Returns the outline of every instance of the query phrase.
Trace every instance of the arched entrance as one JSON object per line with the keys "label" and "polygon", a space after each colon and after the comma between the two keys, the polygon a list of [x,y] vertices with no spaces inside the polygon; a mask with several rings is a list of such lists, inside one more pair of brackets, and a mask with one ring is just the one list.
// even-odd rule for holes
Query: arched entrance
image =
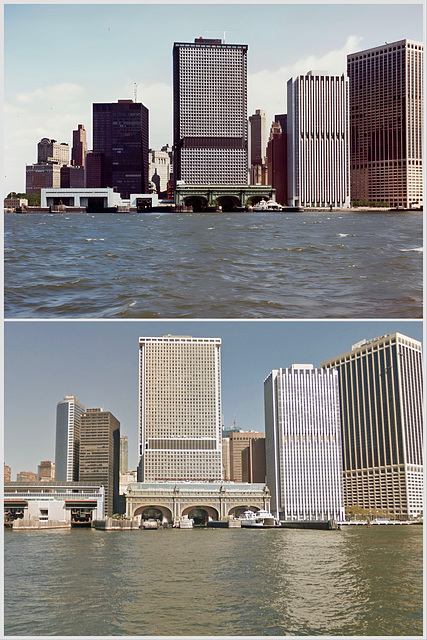
{"label": "arched entrance", "polygon": [[209,520],[219,520],[219,515],[217,510],[212,507],[203,505],[204,506],[194,506],[188,507],[183,510],[182,515],[188,515],[188,517],[194,521],[194,525],[199,526],[205,526]]}
{"label": "arched entrance", "polygon": [[239,505],[230,509],[228,515],[232,515],[236,518],[237,518],[244,514],[244,512],[249,510],[255,512],[259,511],[259,507],[248,505]]}
{"label": "arched entrance", "polygon": [[134,512],[133,517],[141,516],[141,520],[145,520],[152,519],[158,520],[162,523],[166,522],[171,524],[173,520],[171,511],[168,508],[161,505],[146,505],[137,508]]}
{"label": "arched entrance", "polygon": [[206,199],[200,196],[191,196],[184,199],[184,205],[187,207],[192,207],[193,211],[194,212],[198,212],[205,211],[207,206],[207,202]]}
{"label": "arched entrance", "polygon": [[235,208],[240,206],[240,204],[237,198],[234,198],[230,196],[222,196],[217,199],[218,203],[221,207],[223,212],[229,212],[234,210]]}

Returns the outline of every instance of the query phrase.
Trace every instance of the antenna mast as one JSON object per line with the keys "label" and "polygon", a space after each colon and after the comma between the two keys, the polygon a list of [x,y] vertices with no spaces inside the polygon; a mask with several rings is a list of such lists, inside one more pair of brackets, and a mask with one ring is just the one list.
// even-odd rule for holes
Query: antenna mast
{"label": "antenna mast", "polygon": [[134,83],[134,101],[136,104],[137,100],[137,83]]}

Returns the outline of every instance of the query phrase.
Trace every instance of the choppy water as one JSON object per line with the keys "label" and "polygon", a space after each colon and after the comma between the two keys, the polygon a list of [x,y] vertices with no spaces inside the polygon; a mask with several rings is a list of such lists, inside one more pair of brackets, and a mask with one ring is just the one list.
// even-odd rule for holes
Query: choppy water
{"label": "choppy water", "polygon": [[422,526],[379,526],[373,527],[347,527],[339,531],[237,530],[212,529],[106,532],[91,530],[5,531],[5,635],[239,635],[422,636]]}
{"label": "choppy water", "polygon": [[158,318],[348,318],[418,318],[422,316],[422,213],[343,213],[314,212],[310,213],[160,214],[5,214],[5,318]]}

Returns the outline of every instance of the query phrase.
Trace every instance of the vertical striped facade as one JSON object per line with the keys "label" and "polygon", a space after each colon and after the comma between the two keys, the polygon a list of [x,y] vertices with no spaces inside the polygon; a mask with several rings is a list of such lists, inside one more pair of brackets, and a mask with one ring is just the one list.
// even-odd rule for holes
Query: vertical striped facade
{"label": "vertical striped facade", "polygon": [[287,369],[273,370],[264,383],[265,401],[266,459],[267,483],[271,493],[272,513],[285,520],[319,521],[344,519],[344,509],[342,479],[341,436],[337,372],[316,369],[311,365],[294,365]]}
{"label": "vertical striped facade", "polygon": [[183,336],[156,337],[144,337],[139,339],[140,368],[140,393],[139,402],[140,410],[139,479],[144,482],[161,481],[213,481],[222,479],[221,395],[220,390],[220,354],[221,338],[195,338]]}
{"label": "vertical striped facade", "polygon": [[350,87],[350,104],[351,192],[353,200],[385,203],[395,207],[419,207],[423,202],[423,162],[422,158],[423,136],[423,44],[410,40],[403,40],[347,55],[347,70]]}
{"label": "vertical striped facade", "polygon": [[307,74],[289,80],[287,85],[288,183],[288,205],[293,206],[316,207],[349,207],[350,203],[349,149],[348,140],[348,81],[344,74],[340,76],[333,76],[321,71],[317,72],[311,71]]}
{"label": "vertical striped facade", "polygon": [[74,395],[64,396],[64,399],[57,404],[56,419],[55,463],[55,477],[57,481],[79,481],[79,475],[80,435],[80,421],[85,408]]}
{"label": "vertical striped facade", "polygon": [[322,367],[338,370],[340,381],[340,396],[343,436],[344,491],[346,506],[356,505],[368,509],[379,509],[397,517],[419,516],[423,510],[423,380],[421,343],[398,333],[355,344],[352,351],[322,363]]}

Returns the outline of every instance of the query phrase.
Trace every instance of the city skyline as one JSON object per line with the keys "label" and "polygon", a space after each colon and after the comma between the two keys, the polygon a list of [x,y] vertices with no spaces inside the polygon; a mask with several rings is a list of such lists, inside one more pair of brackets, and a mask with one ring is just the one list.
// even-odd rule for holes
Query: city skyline
{"label": "city skyline", "polygon": [[228,428],[235,420],[237,428],[264,432],[263,381],[273,369],[301,363],[319,366],[321,362],[350,350],[354,343],[397,331],[422,342],[422,321],[256,321],[130,321],[124,322],[104,321],[20,322],[6,321],[5,326],[5,441],[4,462],[12,468],[12,480],[19,471],[36,471],[41,460],[55,460],[55,416],[57,403],[66,395],[75,394],[86,407],[100,407],[114,414],[121,423],[121,433],[129,438],[129,469],[136,469],[138,448],[138,341],[140,337],[161,337],[168,334],[222,339],[222,363],[221,380],[223,425]]}
{"label": "city skyline", "polygon": [[[263,31],[259,29],[259,5],[251,5],[227,5],[223,13],[221,5],[167,5],[168,23],[163,22],[165,7],[161,5],[102,5],[102,12],[98,5],[11,5],[5,7],[5,170],[5,193],[25,190],[25,165],[35,162],[37,141],[46,136],[71,145],[72,132],[80,122],[88,130],[88,148],[92,148],[91,110],[94,102],[114,102],[119,99],[133,99],[136,82],[138,100],[148,107],[150,114],[150,147],[156,149],[172,142],[172,48],[174,42],[192,42],[195,37],[222,38],[225,31],[226,43],[248,44],[248,117],[257,109],[266,110],[268,129],[275,114],[286,112],[286,82],[290,77],[314,69],[326,69],[331,73],[346,73],[346,54],[404,38],[422,41],[422,5],[390,4],[384,12],[384,5],[296,5],[288,4],[262,5],[266,15],[275,15]],[[61,33],[61,41],[73,43],[69,55],[48,56],[50,41],[39,37],[40,30]],[[139,36],[141,25],[145,25],[143,47]],[[161,30],[148,28],[161,21]],[[19,29],[20,39],[14,37]]]}

